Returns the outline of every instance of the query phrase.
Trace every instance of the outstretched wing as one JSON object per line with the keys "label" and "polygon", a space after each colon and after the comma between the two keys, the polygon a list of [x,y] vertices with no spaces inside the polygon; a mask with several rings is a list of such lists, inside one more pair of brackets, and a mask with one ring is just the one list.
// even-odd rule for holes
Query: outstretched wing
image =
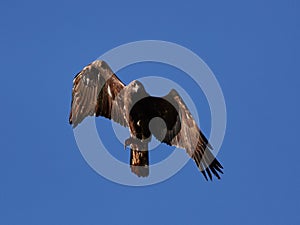
{"label": "outstretched wing", "polygon": [[185,104],[182,99],[177,92],[173,88],[168,95],[163,98],[170,103],[177,109],[178,113],[176,123],[173,124],[173,129],[167,130],[164,139],[159,141],[161,141],[169,145],[170,145],[185,149],[189,155],[196,163],[198,167],[207,180],[207,174],[211,180],[213,173],[219,180],[221,176],[217,173],[223,173],[222,171],[223,167],[214,156],[211,151],[212,147],[206,138],[197,125],[190,112]]}
{"label": "outstretched wing", "polygon": [[[97,60],[82,69],[83,70],[76,75],[73,81],[72,97],[71,110],[69,119],[69,123],[73,125],[74,129],[86,116],[102,116],[107,118],[112,119],[116,122],[120,123],[121,125],[126,126],[127,122],[123,111],[124,105],[123,101],[117,96],[120,92],[125,86],[112,71],[105,61]],[[112,110],[114,111],[112,114]]]}

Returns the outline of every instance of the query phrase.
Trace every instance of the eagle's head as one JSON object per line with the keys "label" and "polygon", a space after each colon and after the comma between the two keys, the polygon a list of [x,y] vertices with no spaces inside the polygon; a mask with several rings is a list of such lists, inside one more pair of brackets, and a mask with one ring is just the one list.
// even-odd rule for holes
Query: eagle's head
{"label": "eagle's head", "polygon": [[130,110],[135,104],[136,103],[142,99],[148,96],[149,96],[145,90],[145,89],[141,82],[136,80],[134,80],[127,86],[126,87],[124,91],[125,91],[125,98],[127,102],[128,109],[128,113]]}
{"label": "eagle's head", "polygon": [[139,93],[143,92],[144,94],[145,90],[144,87],[140,81],[136,80],[132,81],[128,86],[128,87],[132,92]]}

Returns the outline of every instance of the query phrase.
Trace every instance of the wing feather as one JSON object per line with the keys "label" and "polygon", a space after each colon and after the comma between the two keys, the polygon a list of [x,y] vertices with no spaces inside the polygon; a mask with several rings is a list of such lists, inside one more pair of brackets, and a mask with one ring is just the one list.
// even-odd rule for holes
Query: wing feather
{"label": "wing feather", "polygon": [[[217,172],[222,173],[223,166],[219,162],[214,156],[211,151],[213,149],[204,135],[199,128],[190,112],[182,99],[178,93],[173,89],[168,95],[163,98],[170,102],[178,111],[179,116],[172,130],[168,130],[165,139],[161,142],[180,148],[185,149],[189,155],[195,162],[197,166],[207,180],[207,174],[211,181],[212,179],[212,174],[220,180],[220,176]],[[175,131],[179,128],[180,126],[180,131]]]}
{"label": "wing feather", "polygon": [[[81,123],[85,117],[90,116],[102,116],[107,118],[112,119],[117,122],[124,126],[127,126],[127,121],[123,112],[124,104],[121,97],[116,98],[125,86],[112,71],[105,61],[97,60],[82,69],[83,70],[76,75],[73,81],[72,97],[71,110],[69,119],[69,123],[73,125],[74,129],[79,123]],[[112,107],[114,112],[112,115]]]}

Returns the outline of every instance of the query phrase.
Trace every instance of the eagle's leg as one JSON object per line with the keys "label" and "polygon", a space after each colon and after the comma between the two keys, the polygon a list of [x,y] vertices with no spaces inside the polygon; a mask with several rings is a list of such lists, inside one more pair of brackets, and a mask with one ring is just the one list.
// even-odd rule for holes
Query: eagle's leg
{"label": "eagle's leg", "polygon": [[127,146],[133,145],[135,149],[139,149],[139,146],[141,146],[143,141],[135,137],[134,137],[130,136],[132,137],[127,138],[124,143],[124,148],[126,151]]}
{"label": "eagle's leg", "polygon": [[124,150],[126,150],[127,146],[129,146],[135,142],[135,138],[131,137],[129,137],[129,138],[125,140],[124,145]]}

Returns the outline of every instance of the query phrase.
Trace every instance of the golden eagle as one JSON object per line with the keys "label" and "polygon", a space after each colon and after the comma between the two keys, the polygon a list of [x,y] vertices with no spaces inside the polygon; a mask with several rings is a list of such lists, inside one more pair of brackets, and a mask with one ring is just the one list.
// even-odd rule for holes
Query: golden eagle
{"label": "golden eagle", "polygon": [[74,77],[73,84],[71,109],[69,122],[75,128],[86,116],[103,116],[129,128],[130,132],[130,137],[125,141],[124,146],[130,146],[131,150],[130,155],[130,165],[132,172],[139,176],[145,177],[149,175],[149,167],[148,144],[153,135],[161,142],[184,149],[195,162],[207,181],[207,175],[212,181],[212,173],[219,179],[222,172],[223,167],[211,152],[212,147],[197,125],[190,112],[178,93],[173,88],[165,97],[158,97],[150,96],[139,81],[135,80],[126,86],[121,81],[112,71],[105,61],[97,60],[87,66]]}

